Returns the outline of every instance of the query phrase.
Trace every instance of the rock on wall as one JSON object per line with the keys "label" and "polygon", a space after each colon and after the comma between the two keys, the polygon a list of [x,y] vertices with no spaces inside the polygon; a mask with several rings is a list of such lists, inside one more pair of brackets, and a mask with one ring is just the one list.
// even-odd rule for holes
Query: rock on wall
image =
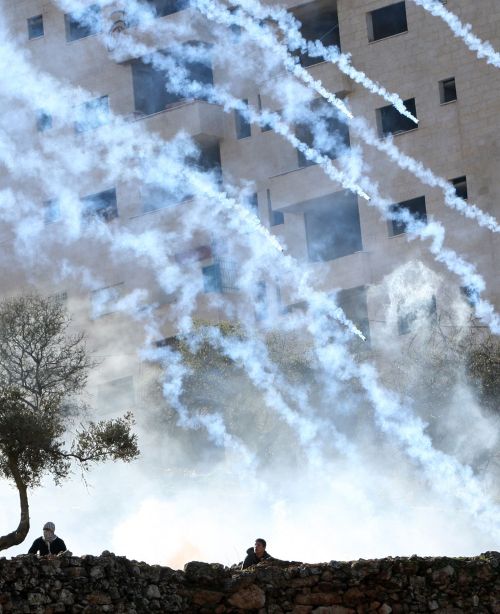
{"label": "rock on wall", "polygon": [[500,553],[489,552],[473,558],[422,558],[418,557],[309,564],[271,560],[243,571],[227,568],[221,565],[196,562],[187,563],[183,571],[133,561],[105,552],[100,557],[67,555],[52,559],[24,555],[9,559],[0,559],[0,613],[23,613],[52,614],[65,612],[86,614],[106,612],[135,614],[155,612],[166,613],[256,613],[333,614],[429,612],[454,614],[471,612],[500,614]]}

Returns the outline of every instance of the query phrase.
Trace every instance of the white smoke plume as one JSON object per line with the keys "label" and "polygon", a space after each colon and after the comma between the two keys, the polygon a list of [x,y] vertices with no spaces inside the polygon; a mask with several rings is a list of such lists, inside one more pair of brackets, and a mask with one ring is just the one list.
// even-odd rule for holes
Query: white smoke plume
{"label": "white smoke plume", "polygon": [[[188,557],[235,562],[258,534],[272,535],[269,548],[274,556],[312,560],[329,556],[365,556],[417,550],[430,554],[435,547],[450,553],[465,553],[499,539],[498,508],[474,471],[426,433],[427,425],[419,415],[419,400],[403,398],[383,385],[371,361],[354,358],[348,345],[354,331],[339,327],[336,320],[349,324],[311,270],[280,251],[280,244],[238,200],[218,189],[217,178],[194,167],[195,146],[182,136],[166,143],[139,127],[109,116],[109,123],[85,134],[78,144],[64,133],[48,135],[41,149],[57,162],[58,172],[33,148],[20,160],[21,147],[26,141],[21,125],[17,132],[5,122],[2,160],[16,182],[36,179],[44,190],[63,195],[68,221],[56,242],[72,247],[82,238],[102,247],[113,265],[150,269],[164,292],[178,292],[178,302],[172,305],[170,320],[195,350],[203,340],[192,325],[202,284],[194,262],[182,268],[173,258],[202,227],[234,258],[243,249],[239,286],[247,304],[235,305],[216,296],[212,302],[225,318],[237,318],[248,336],[235,339],[220,336],[216,327],[206,329],[212,343],[234,362],[263,396],[244,396],[235,421],[221,411],[197,411],[184,403],[185,382],[190,373],[178,354],[164,347],[151,349],[151,342],[160,338],[165,321],[150,310],[138,312],[142,286],[136,287],[117,304],[146,331],[141,360],[155,362],[162,370],[159,380],[169,405],[176,413],[175,423],[166,430],[167,412],[145,407],[140,435],[145,458],[133,468],[104,469],[95,478],[98,497],[84,496],[76,483],[65,487],[67,496],[86,502],[57,528],[77,552],[104,546],[139,558],[179,565]],[[79,176],[92,169],[97,158],[106,184],[147,180],[196,197],[182,205],[182,216],[165,210],[163,222],[147,228],[98,224],[86,226],[79,220],[79,195],[88,191]],[[85,102],[89,96],[52,80],[3,45],[2,97],[33,109],[46,107],[63,126],[71,127],[75,121],[74,100]],[[267,328],[275,325],[286,333],[306,330],[310,338],[312,363],[318,370],[318,383],[291,385],[269,357],[263,340]],[[378,196],[359,160],[352,161],[360,171],[359,183],[382,213],[405,222],[413,236],[431,237],[435,256],[482,292],[484,283],[471,266],[443,245],[444,226],[433,223],[423,225],[406,214],[392,215],[389,200]],[[34,254],[44,238],[37,201],[24,186],[3,193],[2,216],[14,225],[19,247],[31,243]],[[259,325],[253,314],[257,282],[261,279],[287,287],[292,301],[306,301],[305,313]],[[34,496],[34,526],[69,499],[48,490]],[[81,286],[91,288],[102,274],[67,260],[57,271],[58,278],[81,277]],[[255,444],[269,435],[273,461],[263,463],[264,451]],[[239,393],[240,379],[230,380],[220,403]],[[443,528],[452,517],[459,537],[454,543]],[[489,429],[479,430],[477,448],[490,449],[493,443],[482,435]],[[267,420],[274,427],[263,435],[251,421]],[[228,108],[245,112],[244,106],[227,93]],[[290,536],[299,528],[306,545],[291,544]],[[23,205],[20,211],[12,215],[13,193]],[[168,231],[168,222],[179,217],[177,232]],[[302,151],[317,161],[324,162],[312,148]],[[366,528],[353,538],[353,522]],[[114,531],[101,519],[112,514]],[[311,522],[311,517],[322,518],[322,528]],[[422,509],[421,501],[433,501],[428,510]],[[415,527],[415,535],[407,536],[408,525]],[[89,528],[78,529],[87,516]],[[49,91],[56,88],[59,96],[51,98]],[[479,410],[480,421],[489,422]]]}
{"label": "white smoke plume", "polygon": [[495,50],[490,42],[482,40],[472,32],[472,27],[470,23],[463,24],[455,14],[446,8],[440,0],[411,0],[416,4],[435,16],[439,17],[447,24],[454,36],[461,39],[471,51],[475,52],[478,58],[482,59],[486,59],[487,63],[492,65],[497,68],[500,68],[500,53]]}

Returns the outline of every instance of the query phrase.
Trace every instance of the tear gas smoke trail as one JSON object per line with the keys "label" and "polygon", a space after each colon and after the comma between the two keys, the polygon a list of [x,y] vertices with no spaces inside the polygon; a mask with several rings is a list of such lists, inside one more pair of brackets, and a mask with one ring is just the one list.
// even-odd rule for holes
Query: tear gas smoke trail
{"label": "tear gas smoke trail", "polygon": [[[208,331],[208,337],[213,345],[218,348],[228,357],[245,367],[245,371],[257,388],[264,391],[268,402],[268,406],[273,408],[298,434],[300,442],[308,452],[308,460],[314,465],[320,467],[326,462],[320,448],[326,445],[331,449],[332,445],[353,462],[357,460],[354,446],[336,429],[334,424],[311,416],[312,408],[309,404],[306,392],[299,389],[284,379],[276,365],[271,360],[266,346],[255,334],[254,330],[247,330],[248,335],[253,335],[243,340],[226,339],[217,329],[211,327]],[[302,411],[302,415],[290,408],[281,395],[276,392],[280,390],[287,391],[287,395],[292,397]],[[319,438],[325,435],[329,438],[325,441]]]}
{"label": "tear gas smoke trail", "polygon": [[[484,287],[484,283],[479,287],[475,278],[471,284],[470,279],[470,266],[466,272],[467,275],[464,276],[464,271],[463,262],[457,266],[456,262],[453,257],[454,253],[448,252],[446,257],[438,257],[437,259],[445,263],[450,269],[460,274],[465,284],[473,287],[479,293]],[[478,301],[475,306],[476,312],[483,321],[486,321],[493,330],[497,330],[496,315],[491,305],[485,301]],[[352,328],[352,323],[344,319],[344,320],[354,333],[360,335],[356,328]],[[239,109],[243,114],[247,111],[245,107],[241,102]],[[249,116],[250,121],[261,121],[256,117]],[[434,249],[434,254],[439,256],[439,250]],[[264,112],[263,116],[266,117],[266,121],[269,119]],[[311,153],[307,150],[302,150],[306,153]],[[378,143],[378,141],[375,137],[375,142]],[[442,247],[442,241],[440,247]]]}
{"label": "tear gas smoke trail", "polygon": [[[347,365],[343,367],[344,372],[345,371],[348,370],[345,368],[349,366]],[[324,335],[324,333],[325,329],[323,327],[322,331]],[[369,384],[364,384],[366,385],[371,384],[370,380],[368,383]],[[333,347],[331,345],[331,343],[329,347]],[[378,390],[375,392],[379,392]]]}
{"label": "tear gas smoke trail", "polygon": [[349,119],[353,117],[345,103],[323,87],[320,81],[313,78],[310,73],[299,65],[294,57],[290,55],[284,45],[276,45],[275,36],[269,26],[259,24],[240,13],[233,14],[222,5],[214,1],[206,0],[191,0],[190,7],[197,10],[209,19],[217,21],[225,25],[238,25],[258,40],[259,45],[268,49],[281,58],[284,65],[288,71],[320,94]]}
{"label": "tear gas smoke trail", "polygon": [[391,135],[381,140],[364,119],[356,117],[350,124],[356,134],[362,138],[369,145],[384,153],[402,169],[410,172],[423,183],[431,187],[439,187],[443,193],[445,204],[451,208],[456,210],[466,217],[477,221],[478,225],[487,228],[493,232],[500,232],[500,227],[495,217],[482,211],[477,205],[468,203],[457,195],[454,186],[443,178],[436,175],[421,162],[402,152],[395,145]]}
{"label": "tear gas smoke trail", "polygon": [[[203,417],[191,418],[187,416],[181,405],[177,402],[175,406],[181,418],[181,422],[185,427],[196,428],[201,425],[205,426],[208,430],[209,437],[216,442],[220,443],[227,442],[228,447],[234,447],[235,445],[227,434],[223,432],[223,426],[218,416],[214,415]],[[204,194],[211,194],[212,197],[217,198],[223,207],[226,205],[226,199],[208,185],[199,178],[193,182],[187,182],[194,185]],[[112,241],[116,250],[116,245],[121,243],[120,236],[115,233],[112,235],[107,231],[103,237],[107,240]],[[333,304],[337,317],[341,317],[346,324],[348,322],[339,309]],[[186,175],[179,172],[179,176],[184,180],[189,179]],[[142,245],[141,250],[144,255],[145,248]],[[281,403],[281,409],[283,412],[283,403]],[[254,220],[251,226],[255,226]],[[249,216],[245,216],[246,221]],[[353,327],[351,322],[350,326]]]}
{"label": "tear gas smoke trail", "polygon": [[[490,305],[484,301],[477,303],[476,308],[478,314],[480,313],[483,320],[487,321],[494,331],[496,327],[495,322],[495,317],[494,311]],[[448,256],[447,258],[440,260],[447,264],[447,266],[453,265],[453,259]],[[247,112],[244,104],[240,103],[239,110],[243,113]],[[479,290],[476,283],[471,284],[467,284],[467,279],[462,276],[462,277],[467,285],[473,285],[473,287]],[[313,150],[309,151],[310,147],[302,151],[310,156],[313,152]],[[260,121],[258,117],[249,116],[250,121]],[[355,334],[361,335],[356,328],[351,328]],[[261,116],[266,117],[266,122],[269,118],[265,113]],[[352,323],[347,322],[348,326],[352,327]],[[286,125],[284,127],[285,131],[288,129]],[[378,143],[378,141],[375,137],[375,142]],[[279,128],[277,124],[275,128]],[[333,178],[337,180],[337,177]],[[457,268],[455,265],[455,271]],[[294,139],[296,138],[293,134]],[[328,158],[327,161],[329,163]]]}
{"label": "tear gas smoke trail", "polygon": [[[373,146],[390,157],[399,167],[412,173],[424,183],[432,187],[439,187],[443,192],[445,204],[471,219],[475,219],[480,225],[488,228],[494,232],[500,232],[500,227],[495,218],[489,214],[483,212],[477,205],[468,203],[456,195],[454,186],[441,177],[437,176],[420,162],[399,151],[393,142],[392,138],[388,137],[381,141],[364,120],[358,119],[349,123],[356,134],[368,144]],[[232,13],[214,0],[193,0],[192,5],[210,19],[214,20],[227,26],[236,24],[244,28],[259,45],[265,41],[265,47],[273,50],[276,56],[285,58],[287,62],[294,60],[273,34],[269,28],[264,29],[251,19]],[[319,91],[315,86],[321,82],[314,80],[306,70],[301,68],[301,75],[295,75],[300,79],[305,78],[308,85],[335,106],[338,99],[325,89]],[[366,194],[359,194],[366,199]]]}
{"label": "tear gas smoke trail", "polygon": [[412,235],[417,236],[423,241],[430,240],[429,250],[433,255],[436,261],[445,265],[449,271],[455,274],[461,281],[464,286],[471,289],[474,299],[474,311],[479,320],[488,326],[493,334],[500,335],[500,316],[496,313],[493,304],[479,297],[486,287],[484,279],[476,270],[475,266],[465,260],[453,250],[444,247],[445,229],[442,224],[434,220],[424,223],[417,219],[407,210],[392,213],[391,208],[393,203],[380,195],[374,183],[365,178],[362,183],[370,196],[369,206],[377,208],[385,219],[389,220],[394,219],[405,224],[411,241]]}
{"label": "tear gas smoke trail", "polygon": [[[307,158],[318,162],[332,180],[338,181],[359,195],[364,193],[366,201],[370,198],[369,194],[373,191],[372,183],[365,181],[365,189],[359,188],[357,183],[354,191],[351,182],[346,182],[343,175],[339,180],[339,174],[328,158],[303,143],[292,134],[287,124],[281,121],[278,115],[265,110],[256,112],[252,107],[233,97],[223,89],[215,86],[203,89],[203,94],[208,96],[212,101],[223,105],[224,109],[237,109],[250,123],[269,124],[280,134],[286,134],[289,142],[305,154]],[[392,205],[388,200],[382,200],[377,196],[379,202],[375,204],[387,219],[399,219],[409,224],[409,231],[425,239],[435,235],[431,250],[437,261],[444,263],[453,272],[459,275],[465,285],[472,288],[478,296],[486,287],[481,277],[476,275],[474,269],[453,251],[443,249],[444,228],[440,226],[437,233],[433,233],[432,226],[415,223],[416,218],[406,211],[396,215],[389,213]],[[454,193],[454,187],[438,177],[419,163],[399,152],[392,143],[392,139],[388,139],[382,144],[367,124],[363,120],[357,119],[350,124],[358,127],[358,133],[364,133],[366,141],[383,150],[389,152],[391,156],[410,167],[432,186],[436,185]],[[161,55],[153,54],[153,63],[158,62],[158,68],[170,68],[169,74],[176,74],[176,79],[169,78],[169,84],[177,93],[200,93],[199,84],[195,84],[193,92],[190,91],[190,82],[181,80],[182,68],[176,61],[171,65],[171,60],[165,60]],[[479,298],[474,305],[476,314],[496,334],[500,334],[500,321],[491,304]],[[486,216],[476,206],[466,206],[464,201],[448,193],[448,199],[465,205],[466,216]],[[347,325],[351,331],[364,339],[359,331],[348,320]]]}
{"label": "tear gas smoke trail", "polygon": [[500,53],[495,50],[490,42],[482,40],[473,33],[471,23],[463,24],[456,15],[444,7],[442,3],[437,0],[411,0],[416,4],[420,6],[433,15],[439,17],[448,25],[454,36],[463,40],[466,45],[471,51],[475,52],[478,58],[486,58],[487,63],[500,69]]}
{"label": "tear gas smoke trail", "polygon": [[396,93],[392,93],[378,83],[373,81],[363,72],[352,66],[350,54],[341,53],[337,47],[333,46],[326,47],[320,40],[308,41],[300,33],[301,22],[284,8],[274,5],[265,5],[253,0],[232,0],[233,6],[240,7],[253,17],[257,19],[271,19],[276,22],[285,36],[289,49],[293,52],[299,49],[302,53],[306,53],[311,57],[319,57],[334,64],[345,74],[371,92],[380,96],[396,108],[399,113],[411,119],[414,123],[418,124],[418,119],[407,110],[402,99]]}
{"label": "tear gas smoke trail", "polygon": [[[484,212],[474,204],[468,204],[462,199],[456,196],[455,188],[443,178],[437,176],[420,162],[401,152],[395,146],[391,137],[385,137],[382,141],[373,131],[364,119],[351,117],[349,124],[357,136],[370,145],[389,156],[399,167],[412,173],[422,182],[432,187],[439,187],[443,192],[445,204],[471,219],[475,219],[479,225],[487,228],[494,232],[500,232],[500,226],[494,217]],[[279,41],[269,28],[264,28],[255,23],[252,19],[244,18],[241,14],[232,13],[214,0],[193,0],[193,4],[209,18],[225,25],[235,24],[245,28],[256,43],[271,50],[287,64],[293,61],[284,44]],[[332,104],[331,93],[323,87],[320,81],[313,79],[306,70],[302,69],[308,77],[300,73],[295,75]]]}
{"label": "tear gas smoke trail", "polygon": [[[451,456],[434,448],[431,439],[425,432],[426,424],[418,417],[413,414],[407,404],[403,404],[395,393],[385,388],[380,384],[375,367],[367,362],[358,364],[353,359],[346,351],[342,342],[332,341],[326,318],[318,318],[309,322],[308,326],[315,343],[316,354],[325,371],[345,381],[355,379],[360,382],[375,412],[375,420],[380,429],[392,440],[396,439],[405,453],[422,469],[428,481],[437,492],[459,501],[471,515],[476,525],[500,538],[500,509],[481,488],[470,467],[461,463]],[[337,372],[335,365],[339,365],[338,356],[339,350],[343,358]]]}

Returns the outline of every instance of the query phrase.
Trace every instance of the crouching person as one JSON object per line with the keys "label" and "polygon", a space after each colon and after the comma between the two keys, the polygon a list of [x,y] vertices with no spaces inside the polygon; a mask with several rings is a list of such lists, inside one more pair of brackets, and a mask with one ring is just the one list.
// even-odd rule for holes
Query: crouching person
{"label": "crouching person", "polygon": [[255,547],[247,549],[247,555],[243,563],[242,568],[243,569],[256,564],[264,560],[272,558],[270,554],[266,550],[266,540],[262,538],[257,538],[255,542]]}
{"label": "crouching person", "polygon": [[38,554],[41,556],[52,555],[56,555],[67,550],[65,543],[61,538],[55,535],[55,525],[51,522],[47,522],[43,527],[43,536],[36,539],[33,543],[28,552],[30,554]]}

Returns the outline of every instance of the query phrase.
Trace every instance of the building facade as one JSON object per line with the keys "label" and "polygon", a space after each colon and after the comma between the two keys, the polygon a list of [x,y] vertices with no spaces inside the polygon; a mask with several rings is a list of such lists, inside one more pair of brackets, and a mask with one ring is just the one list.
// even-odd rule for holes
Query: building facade
{"label": "building facade", "polygon": [[[319,288],[327,292],[339,289],[338,300],[349,318],[369,337],[372,349],[384,344],[388,329],[387,301],[379,286],[398,266],[417,261],[442,275],[452,296],[469,295],[465,283],[434,258],[427,241],[409,238],[405,222],[383,219],[379,209],[336,182],[270,127],[249,122],[241,113],[204,100],[188,99],[165,88],[165,75],[134,50],[117,60],[99,33],[88,22],[65,13],[58,3],[41,0],[18,0],[5,3],[4,12],[17,43],[26,45],[33,65],[62,82],[94,94],[83,106],[86,120],[69,128],[70,139],[83,139],[88,131],[104,129],[109,111],[168,142],[181,128],[190,134],[202,150],[201,167],[218,173],[222,190],[226,182],[250,184],[248,204],[266,228],[285,244],[287,253],[312,271]],[[480,59],[440,20],[410,0],[315,0],[305,3],[287,0],[285,6],[302,23],[301,34],[307,39],[340,46],[342,52],[350,54],[352,65],[391,92],[397,92],[418,120],[418,125],[401,115],[384,99],[348,77],[334,64],[304,54],[298,60],[314,79],[347,103],[355,118],[362,118],[381,142],[390,134],[397,148],[454,185],[457,195],[497,217],[500,194],[500,85],[497,69]],[[34,285],[48,294],[64,293],[70,308],[90,331],[93,350],[105,360],[96,384],[100,397],[132,394],[143,374],[140,363],[127,362],[143,339],[130,332],[128,317],[112,312],[115,301],[140,285],[151,288],[151,301],[167,314],[177,297],[156,288],[153,274],[148,282],[148,267],[113,261],[104,249],[76,258],[99,273],[100,286],[73,284],[70,278],[62,282],[49,277],[24,275],[21,287]],[[486,282],[485,298],[498,308],[500,304],[497,234],[446,206],[441,188],[427,184],[364,140],[362,129],[334,121],[342,145],[363,150],[363,159],[371,180],[393,204],[394,211],[409,210],[418,220],[439,220],[446,232],[445,245],[473,264]],[[175,228],[180,207],[189,207],[190,194],[171,194],[127,179],[112,186],[100,180],[99,161],[78,186],[83,215],[94,215],[107,224],[128,228],[132,233]],[[175,258],[180,269],[198,270],[200,288],[195,311],[200,318],[217,322],[228,317],[213,301],[214,294],[229,302],[238,300],[238,270],[233,261],[217,256],[210,233],[195,231]],[[261,88],[258,78],[251,80],[243,66],[232,69],[215,61],[212,66],[194,61],[188,66],[192,77],[205,84],[230,85],[234,95],[255,109],[281,110],[282,94],[273,96],[273,87]],[[444,5],[464,22],[470,22],[476,35],[500,49],[500,7],[495,0],[450,0]],[[136,32],[136,39],[158,48],[166,46],[128,19],[126,0],[106,9],[107,24],[115,37]],[[156,24],[178,24],[182,43],[181,22],[191,10],[180,2],[154,0],[146,2],[156,14]],[[32,191],[44,209],[45,233],[58,235],[58,196],[34,185]],[[293,303],[288,290],[267,284],[261,288],[267,302],[283,317],[302,306]],[[32,136],[35,147],[58,131],[57,119],[42,111],[33,119]],[[402,313],[390,324],[395,337],[408,331],[408,314]],[[177,321],[166,318],[158,342],[176,334]],[[295,133],[306,143],[314,145],[311,129],[294,123]],[[200,26],[199,43],[213,44],[210,25]],[[447,299],[434,295],[428,311],[442,308]],[[6,294],[17,289],[20,277],[5,282]],[[7,187],[12,179],[4,175],[2,182]],[[86,252],[81,241],[74,250]],[[228,28],[228,38],[238,33]]]}

